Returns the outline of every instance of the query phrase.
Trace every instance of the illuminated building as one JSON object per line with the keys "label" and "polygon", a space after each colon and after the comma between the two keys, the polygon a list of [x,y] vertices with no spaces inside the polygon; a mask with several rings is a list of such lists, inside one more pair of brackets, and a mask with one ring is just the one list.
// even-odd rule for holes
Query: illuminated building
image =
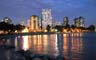
{"label": "illuminated building", "polygon": [[78,17],[80,18],[75,18],[74,21],[74,26],[79,27],[84,27],[84,18],[82,17]]}
{"label": "illuminated building", "polygon": [[19,24],[24,26],[24,21],[22,19],[20,22],[21,23]]}
{"label": "illuminated building", "polygon": [[40,17],[39,19],[39,26],[41,30],[42,28],[42,21]]}
{"label": "illuminated building", "polygon": [[32,15],[30,18],[30,20],[29,25],[30,23],[29,30],[32,31],[37,31],[39,28],[39,17],[35,15]]}
{"label": "illuminated building", "polygon": [[79,17],[80,24],[79,22],[80,26],[80,27],[84,27],[85,23],[84,25],[84,18],[83,17]]}
{"label": "illuminated building", "polygon": [[3,20],[5,23],[11,23],[13,21],[8,17],[4,17]]}
{"label": "illuminated building", "polygon": [[47,25],[51,26],[52,28],[52,20],[51,9],[42,9],[42,28],[45,29],[46,29]]}
{"label": "illuminated building", "polygon": [[63,24],[64,26],[68,25],[69,21],[68,22],[68,17],[64,17],[64,21]]}
{"label": "illuminated building", "polygon": [[30,20],[31,19],[27,20],[27,27],[30,27]]}
{"label": "illuminated building", "polygon": [[74,26],[79,27],[79,22],[78,18],[75,18],[74,21]]}

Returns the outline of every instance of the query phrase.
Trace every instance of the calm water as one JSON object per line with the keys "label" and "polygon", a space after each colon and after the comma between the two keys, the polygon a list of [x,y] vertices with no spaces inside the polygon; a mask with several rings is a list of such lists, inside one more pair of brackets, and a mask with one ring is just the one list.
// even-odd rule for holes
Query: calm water
{"label": "calm water", "polygon": [[[70,60],[96,60],[96,33],[70,33],[66,34],[63,34],[63,39],[62,36],[58,38],[57,37],[58,35],[57,34],[45,35],[39,35],[25,36],[21,36],[15,37],[15,42],[16,50],[19,49],[29,50],[33,52],[31,53],[45,54],[57,56],[60,54],[61,54],[66,58]],[[4,49],[0,49],[0,53],[1,57],[0,55],[0,60],[3,59],[1,60],[5,59],[2,57],[6,57],[7,60],[13,59],[14,58],[9,56],[14,56],[13,52],[14,53],[16,51],[12,50],[11,51],[9,50],[4,51]]]}

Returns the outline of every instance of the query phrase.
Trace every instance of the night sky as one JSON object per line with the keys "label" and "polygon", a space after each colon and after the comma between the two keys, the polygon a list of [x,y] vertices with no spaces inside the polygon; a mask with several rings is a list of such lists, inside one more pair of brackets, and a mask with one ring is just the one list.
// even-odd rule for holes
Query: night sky
{"label": "night sky", "polygon": [[52,12],[53,20],[59,21],[63,21],[63,17],[66,16],[70,17],[69,18],[70,23],[72,24],[72,22],[75,17],[82,16],[85,18],[85,23],[87,26],[91,24],[92,24],[96,25],[96,0],[0,0],[0,19],[2,19],[4,17],[10,17],[12,19],[13,23],[19,23],[20,20],[24,20],[26,22],[29,18],[31,15],[37,15],[41,17],[41,12],[42,8],[48,8],[52,9]]}

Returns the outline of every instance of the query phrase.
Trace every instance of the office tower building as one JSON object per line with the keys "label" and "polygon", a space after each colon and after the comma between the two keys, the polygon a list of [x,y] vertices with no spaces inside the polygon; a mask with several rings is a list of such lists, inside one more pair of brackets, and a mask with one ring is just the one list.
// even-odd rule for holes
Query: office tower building
{"label": "office tower building", "polygon": [[52,26],[52,18],[51,9],[42,9],[42,28],[45,29],[46,29],[47,25]]}
{"label": "office tower building", "polygon": [[79,23],[80,21],[79,25],[80,23],[80,27],[84,27],[85,23],[84,25],[84,18],[83,17],[79,17]]}
{"label": "office tower building", "polygon": [[39,17],[35,15],[32,15],[30,18],[30,22],[29,25],[30,23],[29,30],[32,31],[36,31],[40,28],[39,25]]}
{"label": "office tower building", "polygon": [[29,29],[30,25],[30,19],[28,19],[27,22],[27,26]]}
{"label": "office tower building", "polygon": [[69,22],[68,17],[64,17],[63,25],[66,26],[70,23]]}
{"label": "office tower building", "polygon": [[43,19],[39,18],[39,26],[41,30],[42,28],[42,20]]}
{"label": "office tower building", "polygon": [[79,27],[84,27],[84,18],[82,17],[77,17],[79,18],[75,18],[74,21],[74,26]]}
{"label": "office tower building", "polygon": [[75,18],[74,21],[74,26],[79,27],[79,22],[78,18]]}

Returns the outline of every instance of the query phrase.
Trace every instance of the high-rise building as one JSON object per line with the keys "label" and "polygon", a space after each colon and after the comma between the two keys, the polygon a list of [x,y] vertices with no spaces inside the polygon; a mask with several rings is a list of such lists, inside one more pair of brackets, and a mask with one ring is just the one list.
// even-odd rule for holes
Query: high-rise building
{"label": "high-rise building", "polygon": [[28,19],[27,22],[27,27],[30,27],[30,19]]}
{"label": "high-rise building", "polygon": [[69,24],[69,22],[68,17],[64,17],[63,25],[65,26]]}
{"label": "high-rise building", "polygon": [[52,26],[52,18],[51,9],[42,9],[42,28],[45,29],[46,29],[47,25]]}
{"label": "high-rise building", "polygon": [[35,15],[33,15],[30,17],[30,21],[29,25],[30,23],[29,30],[31,31],[35,31],[39,30],[40,26],[39,28],[39,17]]}
{"label": "high-rise building", "polygon": [[85,23],[84,22],[84,18],[83,17],[79,17],[80,24],[79,22],[80,26],[80,27],[84,27]]}
{"label": "high-rise building", "polygon": [[43,19],[39,18],[39,26],[41,30],[42,28],[42,20]]}
{"label": "high-rise building", "polygon": [[82,17],[77,17],[79,18],[75,18],[74,21],[74,25],[77,27],[84,27],[84,18]]}
{"label": "high-rise building", "polygon": [[74,21],[74,26],[79,27],[79,22],[78,18],[75,18]]}

